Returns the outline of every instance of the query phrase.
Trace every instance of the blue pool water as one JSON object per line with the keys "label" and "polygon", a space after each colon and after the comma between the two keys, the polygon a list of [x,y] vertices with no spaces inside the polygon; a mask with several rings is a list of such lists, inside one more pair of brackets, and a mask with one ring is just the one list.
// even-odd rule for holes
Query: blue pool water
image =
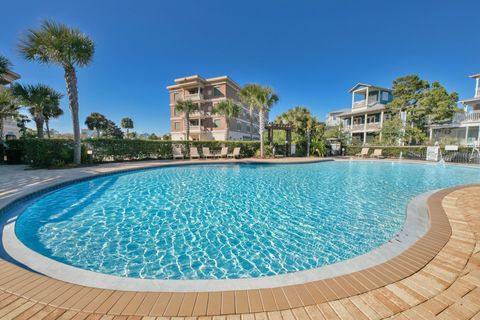
{"label": "blue pool water", "polygon": [[426,191],[467,183],[480,183],[480,169],[448,166],[378,162],[328,162],[312,164],[276,165],[230,164],[226,165],[176,166],[112,175],[74,184],[45,195],[26,207],[16,223],[16,232],[19,239],[30,248],[52,259],[87,270],[126,277],[158,279],[227,279],[275,275],[319,267],[361,255],[381,245],[396,235],[404,223],[406,204],[415,196]]}

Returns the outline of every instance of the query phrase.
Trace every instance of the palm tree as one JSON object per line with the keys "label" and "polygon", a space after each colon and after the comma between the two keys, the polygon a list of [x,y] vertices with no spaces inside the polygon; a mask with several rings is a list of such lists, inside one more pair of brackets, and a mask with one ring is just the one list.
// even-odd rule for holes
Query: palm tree
{"label": "palm tree", "polygon": [[96,130],[97,132],[97,139],[98,137],[99,139],[101,130],[106,130],[109,124],[108,122],[109,120],[102,114],[95,112],[93,112],[86,118],[85,123],[89,130]]}
{"label": "palm tree", "polygon": [[5,79],[5,75],[10,69],[12,65],[10,61],[5,57],[1,55],[0,56],[0,81],[4,80]]}
{"label": "palm tree", "polygon": [[5,119],[10,117],[14,117],[18,115],[18,110],[19,106],[10,88],[3,88],[0,92],[0,148],[2,147],[3,139],[3,124]]}
{"label": "palm tree", "polygon": [[50,119],[54,119],[59,117],[63,115],[64,113],[60,106],[60,99],[54,99],[44,108],[43,113],[43,115],[45,120],[45,124],[48,138],[51,138],[50,131],[49,123]]}
{"label": "palm tree", "polygon": [[92,40],[78,29],[74,28],[70,28],[65,25],[48,21],[44,21],[39,30],[30,29],[27,36],[22,41],[19,47],[21,54],[28,60],[36,61],[46,64],[55,64],[61,66],[64,70],[64,76],[66,83],[69,100],[69,106],[72,116],[74,139],[74,163],[78,165],[81,161],[81,147],[79,117],[79,108],[77,84],[76,67],[85,67],[91,62],[94,54],[94,44]]}
{"label": "palm tree", "polygon": [[36,125],[38,138],[44,138],[43,128],[45,121],[44,112],[47,107],[53,105],[59,105],[62,94],[50,87],[42,84],[32,85],[28,85],[14,84],[12,88],[14,94],[17,98],[20,104],[29,108],[29,111]]}
{"label": "palm tree", "polygon": [[259,125],[260,147],[260,157],[264,159],[264,142],[265,120],[265,112],[268,112],[274,104],[278,102],[279,98],[277,94],[273,90],[273,89],[269,87],[257,86],[259,87],[253,91],[255,92],[253,102],[254,102],[253,106],[259,110]]}
{"label": "palm tree", "polygon": [[250,139],[253,140],[253,111],[255,103],[255,98],[260,88],[260,86],[256,84],[247,84],[240,90],[239,94],[240,98],[249,108],[250,133]]}
{"label": "palm tree", "polygon": [[280,123],[288,123],[292,125],[294,129],[296,134],[306,140],[307,148],[307,158],[310,154],[310,150],[311,134],[320,124],[317,118],[311,114],[310,110],[307,107],[297,106],[281,114],[275,119],[275,122]]}
{"label": "palm tree", "polygon": [[241,110],[240,106],[230,99],[227,99],[222,101],[215,105],[212,111],[213,114],[217,114],[225,117],[226,125],[226,138],[228,141],[229,137],[230,125],[230,120],[233,118],[237,118],[240,114]]}
{"label": "palm tree", "polygon": [[127,137],[129,133],[129,129],[130,129],[134,128],[134,124],[132,119],[127,117],[126,117],[121,120],[121,127],[125,129],[126,129],[127,133]]}
{"label": "palm tree", "polygon": [[186,130],[186,141],[190,140],[190,114],[195,112],[199,110],[199,108],[198,104],[194,103],[190,100],[180,100],[175,104],[175,108],[178,112],[183,113],[184,113],[185,124]]}

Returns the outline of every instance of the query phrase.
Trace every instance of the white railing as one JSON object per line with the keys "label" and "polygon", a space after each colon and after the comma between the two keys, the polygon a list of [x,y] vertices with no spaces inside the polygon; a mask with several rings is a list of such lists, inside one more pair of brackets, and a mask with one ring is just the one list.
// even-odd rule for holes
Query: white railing
{"label": "white railing", "polygon": [[364,124],[354,124],[353,126],[352,124],[351,130],[354,131],[363,131],[364,129]]}
{"label": "white railing", "polygon": [[463,113],[456,113],[453,118],[453,121],[456,122],[479,122],[480,120],[480,111],[471,111],[473,112]]}
{"label": "white railing", "polygon": [[381,123],[379,122],[375,122],[371,123],[368,123],[366,129],[369,130],[377,130],[381,129]]}
{"label": "white railing", "polygon": [[183,99],[186,100],[190,100],[194,101],[199,100],[203,100],[203,94],[199,93],[196,93],[192,94],[185,94]]}
{"label": "white railing", "polygon": [[364,100],[360,100],[362,101],[355,101],[353,104],[352,108],[359,108],[366,107],[366,101]]}

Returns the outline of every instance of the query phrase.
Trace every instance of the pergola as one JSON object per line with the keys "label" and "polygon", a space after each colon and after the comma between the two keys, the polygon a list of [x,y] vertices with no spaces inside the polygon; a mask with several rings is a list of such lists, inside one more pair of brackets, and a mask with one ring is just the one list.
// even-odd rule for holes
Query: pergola
{"label": "pergola", "polygon": [[284,130],[286,134],[286,143],[285,141],[286,148],[286,152],[285,156],[290,156],[291,148],[291,139],[292,125],[287,123],[279,123],[269,122],[265,127],[268,131],[268,140],[270,145],[274,144],[273,143],[273,131],[276,130]]}

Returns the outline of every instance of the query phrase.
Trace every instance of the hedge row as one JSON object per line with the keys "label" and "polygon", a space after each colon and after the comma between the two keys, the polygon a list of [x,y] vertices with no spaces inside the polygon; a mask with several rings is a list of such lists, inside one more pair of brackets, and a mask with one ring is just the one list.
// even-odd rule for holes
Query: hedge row
{"label": "hedge row", "polygon": [[[168,141],[117,139],[90,139],[83,142],[85,146],[93,151],[93,157],[96,162],[113,161],[141,160],[154,159],[172,159],[172,146],[180,147],[183,153],[187,155],[188,141]],[[256,152],[259,148],[260,143],[257,141],[190,141],[190,147],[196,147],[202,156],[202,147],[209,147],[211,152],[219,152],[223,146],[228,147],[231,153],[235,147],[241,147],[241,157],[250,157],[255,156]]]}
{"label": "hedge row", "polygon": [[[11,140],[7,142],[7,148],[20,152],[20,156],[22,163],[29,164],[34,167],[59,167],[64,166],[73,162],[73,140],[61,139],[19,139],[15,140]],[[86,162],[87,156],[85,147],[82,145],[82,162]]]}
{"label": "hedge row", "polygon": [[[172,159],[172,144],[181,148],[185,155],[187,152],[187,146],[188,142],[184,141],[141,140],[139,139],[132,140],[128,139],[89,139],[82,141],[82,163],[88,162],[87,150],[92,150],[94,162],[98,163],[116,161],[124,161],[158,159]],[[8,148],[15,150],[21,153],[21,159],[22,163],[29,164],[34,167],[60,167],[73,163],[73,141],[65,139],[20,139],[8,141]],[[219,152],[223,146],[228,147],[231,153],[235,147],[241,147],[241,157],[252,157],[256,155],[260,145],[259,141],[190,141],[191,147],[197,147],[200,154],[202,154],[202,147],[209,147],[212,152]]]}

